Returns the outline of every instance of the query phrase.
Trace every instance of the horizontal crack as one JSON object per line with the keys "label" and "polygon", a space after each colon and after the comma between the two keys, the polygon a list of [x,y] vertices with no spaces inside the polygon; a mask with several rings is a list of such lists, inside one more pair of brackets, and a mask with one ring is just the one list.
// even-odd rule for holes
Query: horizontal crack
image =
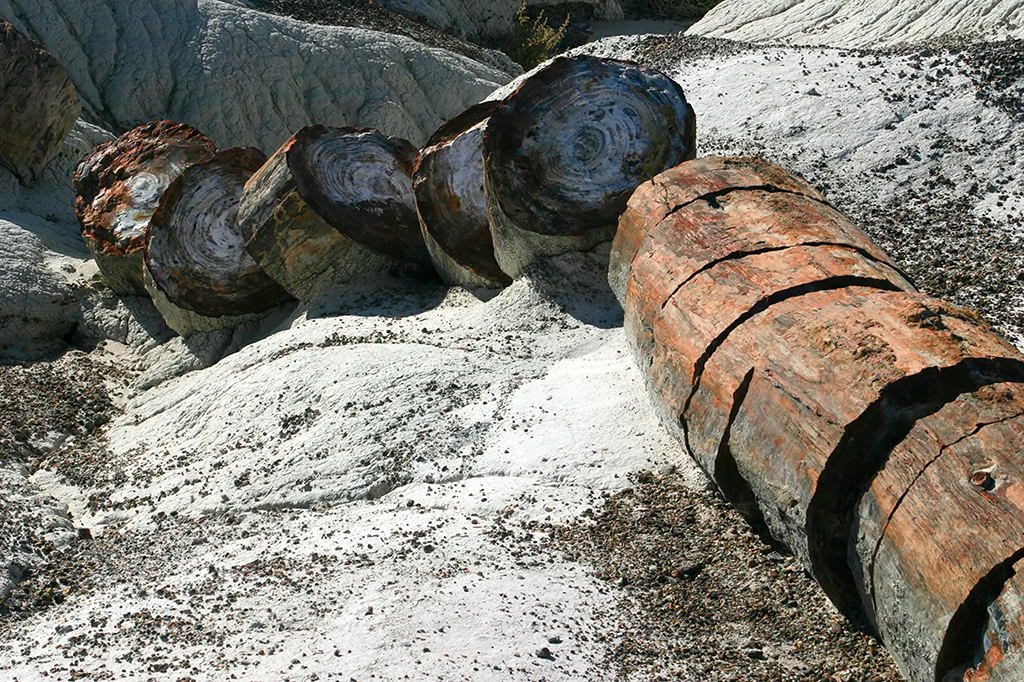
{"label": "horizontal crack", "polygon": [[879,258],[862,248],[844,243],[827,241],[814,241],[797,244],[762,248],[758,249],[737,251],[708,263],[694,272],[678,285],[674,289],[661,305],[663,310],[676,294],[694,278],[724,262],[740,259],[751,256],[803,247],[825,247],[829,246],[846,249],[857,253],[871,261],[887,267],[891,269],[908,281],[912,283],[905,273],[893,264]]}

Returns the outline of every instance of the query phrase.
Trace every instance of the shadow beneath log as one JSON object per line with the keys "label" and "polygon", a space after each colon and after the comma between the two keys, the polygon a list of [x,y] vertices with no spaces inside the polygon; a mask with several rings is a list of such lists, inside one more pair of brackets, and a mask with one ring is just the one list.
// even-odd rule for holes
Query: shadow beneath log
{"label": "shadow beneath log", "polygon": [[435,276],[427,277],[418,271],[413,273],[393,274],[374,272],[360,274],[346,281],[334,285],[308,303],[300,305],[296,312],[310,319],[337,317],[348,315],[365,316],[402,317],[419,314],[436,307],[447,296],[449,289]]}
{"label": "shadow beneath log", "polygon": [[623,326],[623,311],[608,282],[608,258],[611,242],[605,242],[586,252],[570,252],[540,259],[529,265],[523,275],[533,282],[536,289],[581,323],[604,329],[617,328]]}

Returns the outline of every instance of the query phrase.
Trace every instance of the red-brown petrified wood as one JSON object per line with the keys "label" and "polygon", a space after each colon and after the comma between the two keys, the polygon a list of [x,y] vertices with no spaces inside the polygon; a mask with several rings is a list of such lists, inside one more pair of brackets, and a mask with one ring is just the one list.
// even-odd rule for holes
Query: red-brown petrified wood
{"label": "red-brown petrified wood", "polygon": [[873,242],[802,182],[760,160],[706,159],[683,164],[639,188],[622,217],[613,250],[610,283],[623,302],[627,331],[665,422],[733,501],[792,548],[841,609],[865,614],[876,626],[909,680],[916,682],[950,679],[1019,680],[1024,611],[1015,571],[1024,555],[1024,463],[1024,357],[972,312],[918,293]]}
{"label": "red-brown petrified wood", "polygon": [[488,101],[473,106],[447,122],[434,133],[420,153],[414,171],[414,186],[416,205],[424,240],[436,268],[447,284],[498,288],[511,283],[511,279],[501,270],[495,258],[494,245],[490,229],[484,186],[482,142],[489,115],[500,102]]}
{"label": "red-brown petrified wood", "polygon": [[133,129],[112,141],[101,145],[81,161],[75,172],[76,212],[84,239],[109,287],[118,295],[145,295],[143,284],[142,257],[151,218],[166,188],[190,166],[207,161],[215,154],[215,147],[207,137],[191,126],[170,121],[156,121]]}
{"label": "red-brown petrified wood", "polygon": [[36,179],[47,162],[56,155],[79,115],[81,108],[77,93],[65,69],[42,45],[27,38],[6,21],[0,21],[0,165],[8,168],[24,183]]}

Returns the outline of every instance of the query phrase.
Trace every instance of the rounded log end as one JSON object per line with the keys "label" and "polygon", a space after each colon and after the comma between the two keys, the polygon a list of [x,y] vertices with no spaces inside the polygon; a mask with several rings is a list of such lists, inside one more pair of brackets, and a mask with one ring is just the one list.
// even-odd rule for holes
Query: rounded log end
{"label": "rounded log end", "polygon": [[261,151],[249,148],[235,148],[218,152],[210,161],[190,167],[170,184],[151,219],[146,241],[145,264],[154,286],[175,306],[206,317],[241,316],[262,312],[289,299],[288,293],[263,272],[246,251],[236,218],[239,203],[245,181],[267,160]]}
{"label": "rounded log end", "polygon": [[582,56],[558,59],[523,82],[492,114],[484,136],[483,147],[486,173],[496,191],[493,198],[510,221],[521,229],[549,236],[577,236],[601,226],[614,225],[636,187],[657,174],[695,156],[695,115],[678,84],[661,72],[624,61]]}
{"label": "rounded log end", "polygon": [[23,183],[37,178],[47,162],[57,153],[81,112],[81,108],[77,93],[64,67],[40,44],[27,38],[6,21],[0,21],[0,96],[0,164],[11,170]]}
{"label": "rounded log end", "polygon": [[105,280],[114,292],[123,295],[144,295],[142,257],[150,221],[166,188],[189,166],[209,160],[216,151],[212,142],[202,133],[188,125],[169,121],[157,121],[137,127],[114,140],[100,145],[79,163],[73,178],[76,195],[76,212],[84,240],[92,253]]}
{"label": "rounded log end", "polygon": [[391,257],[406,261],[429,263],[429,257],[423,242],[416,213],[412,177],[418,150],[407,140],[387,136],[374,129],[312,125],[299,130],[286,153],[287,163],[302,198],[330,225],[346,236]]}
{"label": "rounded log end", "polygon": [[475,287],[501,288],[512,281],[501,269],[495,257],[484,188],[482,141],[489,114],[499,102],[493,101],[476,105],[446,123],[435,133],[419,156],[414,171],[414,191],[423,237],[435,267],[447,283]]}

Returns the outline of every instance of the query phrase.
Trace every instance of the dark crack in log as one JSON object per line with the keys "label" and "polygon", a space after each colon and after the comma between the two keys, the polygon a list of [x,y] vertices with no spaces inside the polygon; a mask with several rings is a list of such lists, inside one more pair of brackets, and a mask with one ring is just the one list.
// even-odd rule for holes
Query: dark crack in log
{"label": "dark crack in log", "polygon": [[146,286],[170,326],[185,337],[193,332],[235,327],[244,322],[259,318],[267,311],[289,299],[287,292],[260,270],[246,251],[236,218],[244,184],[267,159],[261,151],[250,148],[233,148],[219,152],[210,161],[192,166],[170,184],[152,217],[145,250]]}
{"label": "dark crack in log", "polygon": [[0,21],[0,164],[14,173],[21,183],[25,184],[38,178],[44,166],[57,153],[80,114],[81,108],[77,93],[64,67],[41,45],[27,38],[6,21]]}
{"label": "dark crack in log", "polygon": [[414,173],[414,189],[423,237],[436,269],[447,284],[471,287],[499,288],[511,284],[511,279],[502,271],[495,258],[484,190],[484,174],[482,150],[483,135],[490,114],[497,105],[498,101],[490,101],[473,106],[449,121],[437,130],[420,153]]}
{"label": "dark crack in log", "polygon": [[[625,299],[626,287],[634,260],[644,240],[658,224],[672,213],[703,197],[714,196],[741,189],[792,192],[820,202],[825,202],[818,192],[804,181],[761,159],[751,158],[703,157],[681,166],[670,168],[639,187],[630,197],[619,219],[609,266],[609,285],[621,304]],[[679,182],[681,175],[686,178],[683,184]]]}
{"label": "dark crack in log", "polygon": [[[330,191],[316,179],[342,173],[348,157],[344,149],[351,145],[356,156],[361,154],[360,148],[374,143],[352,137],[351,133],[319,126],[310,126],[302,129],[286,141],[256,173],[246,182],[238,212],[238,223],[243,235],[246,250],[263,271],[299,300],[310,300],[334,283],[364,272],[386,270],[395,266],[398,259],[362,242],[325,220],[313,205],[322,207],[332,201]],[[371,156],[380,167],[355,164],[355,173],[339,183],[339,194],[352,198],[359,182],[369,194],[377,172],[393,172],[392,160],[385,149]],[[350,209],[355,224],[374,229],[388,230],[387,225],[376,225],[368,200],[365,206],[344,204],[331,212],[337,220]],[[340,135],[343,148],[335,159],[315,149],[318,144],[336,145],[330,141]],[[406,216],[392,205],[388,219],[404,220]],[[383,207],[388,200],[386,196],[379,200]],[[370,139],[386,139],[378,134]],[[316,168],[309,165],[315,158]]]}
{"label": "dark crack in log", "polygon": [[105,282],[117,295],[147,295],[143,282],[143,252],[150,221],[164,191],[189,166],[210,160],[216,151],[212,142],[192,126],[170,121],[157,121],[138,127],[97,148],[80,162],[75,172],[76,212],[84,239],[95,259]]}
{"label": "dark crack in log", "polygon": [[1018,682],[1024,668],[1024,553],[1024,546],[1012,556],[997,566],[980,582],[952,619],[939,658],[935,679],[944,682],[951,680],[967,682]]}
{"label": "dark crack in log", "polygon": [[695,117],[679,85],[660,72],[627,62],[583,56],[559,59],[525,80],[493,113],[484,135],[485,188],[496,258],[505,273],[515,278],[534,258],[574,250],[584,250],[613,237],[617,220],[634,188],[661,172],[695,155]]}
{"label": "dark crack in log", "polygon": [[972,312],[919,294],[871,240],[799,182],[760,162],[704,160],[684,164],[636,191],[613,246],[611,283],[622,295],[627,332],[664,421],[719,484],[723,493],[795,551],[839,608],[876,626],[910,682],[1018,680],[1024,641],[1024,601],[1016,571],[1024,552],[1024,498],[1020,454],[1024,449],[1024,357]]}
{"label": "dark crack in log", "polygon": [[[972,634],[952,621],[957,611],[968,602],[972,590],[1000,563],[1024,547],[1024,469],[1019,458],[994,458],[992,454],[1009,447],[1024,451],[1021,435],[1024,424],[1024,384],[1001,382],[961,394],[932,414],[917,421],[904,439],[895,447],[859,503],[849,562],[881,635],[908,665],[925,670],[942,668],[939,655],[945,641],[968,643]],[[957,657],[957,663],[980,663],[985,654],[975,632],[975,643]]]}

